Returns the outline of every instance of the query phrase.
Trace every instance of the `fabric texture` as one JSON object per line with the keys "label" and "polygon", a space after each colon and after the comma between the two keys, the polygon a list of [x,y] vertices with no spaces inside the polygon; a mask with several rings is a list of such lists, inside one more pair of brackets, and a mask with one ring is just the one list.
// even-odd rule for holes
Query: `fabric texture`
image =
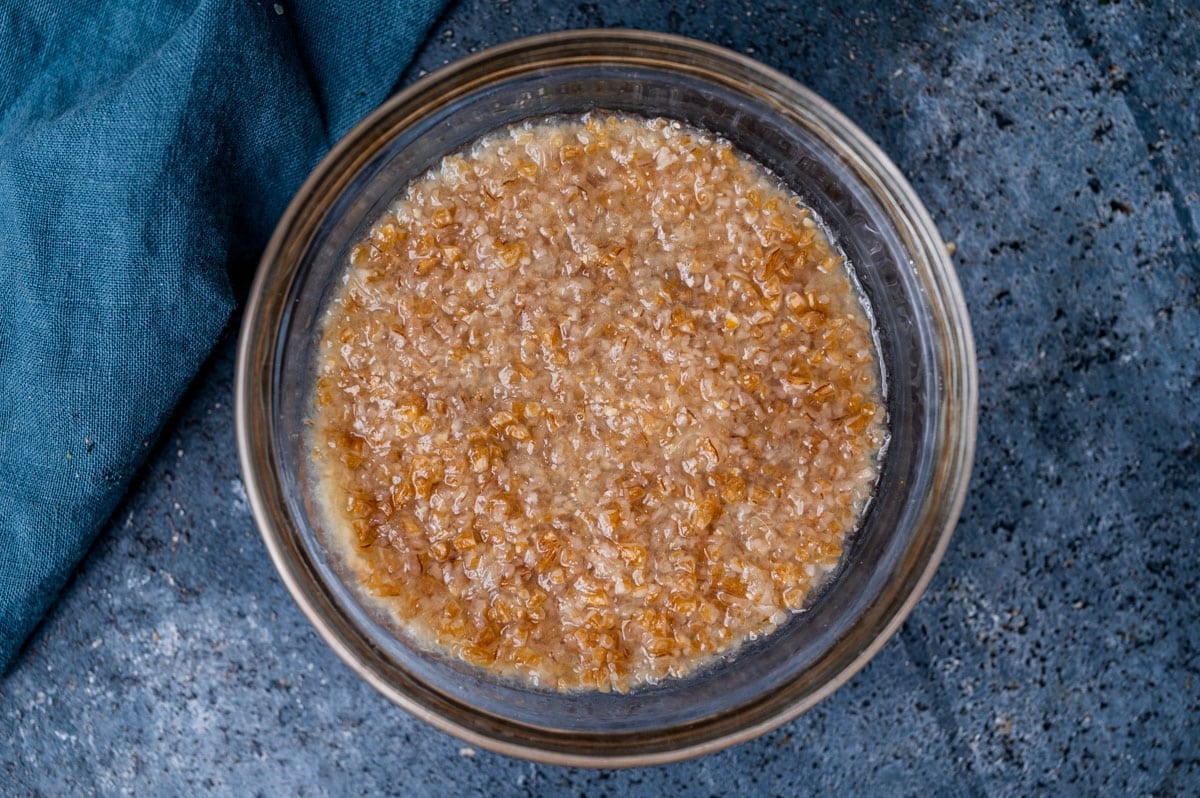
{"label": "fabric texture", "polygon": [[173,407],[219,337],[236,304],[236,285],[248,284],[257,256],[291,196],[330,145],[390,94],[443,5],[442,0],[408,0],[378,5],[349,0],[268,1],[220,0],[92,3],[73,0],[0,1],[0,673],[8,666],[118,503]]}

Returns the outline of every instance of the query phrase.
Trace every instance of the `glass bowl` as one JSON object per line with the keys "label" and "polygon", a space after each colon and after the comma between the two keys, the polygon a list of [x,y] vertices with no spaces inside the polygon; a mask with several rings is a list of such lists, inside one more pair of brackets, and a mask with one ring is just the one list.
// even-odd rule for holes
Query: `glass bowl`
{"label": "glass bowl", "polygon": [[[814,705],[859,671],[898,628],[924,590],[947,546],[964,497],[973,455],[977,403],[976,366],[968,317],[956,278],[937,230],[907,182],[874,143],[829,104],[778,72],[721,48],[673,36],[629,31],[562,32],[513,42],[454,63],[388,100],[338,144],[306,181],[282,218],[264,254],[245,313],[237,363],[237,438],[247,493],[270,555],[296,601],[337,655],[389,699],[436,726],[482,748],[556,764],[620,766],[660,763],[714,751],[770,730]],[[625,693],[556,693],[504,681],[465,664],[410,647],[359,597],[324,536],[310,494],[305,429],[322,311],[336,290],[351,248],[408,182],[487,132],[523,120],[595,109],[673,118],[721,135],[781,177],[826,223],[873,308],[885,378],[890,437],[876,491],[832,578],[808,607],[776,631],[693,675]]]}

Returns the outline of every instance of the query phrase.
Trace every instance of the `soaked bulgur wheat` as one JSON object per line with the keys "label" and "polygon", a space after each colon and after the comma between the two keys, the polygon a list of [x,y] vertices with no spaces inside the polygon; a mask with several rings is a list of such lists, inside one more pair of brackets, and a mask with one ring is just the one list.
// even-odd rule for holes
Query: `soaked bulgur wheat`
{"label": "soaked bulgur wheat", "polygon": [[782,624],[835,565],[873,487],[885,428],[871,324],[843,263],[812,216],[775,178],[720,139],[675,122],[597,113],[524,124],[488,136],[413,183],[352,251],[343,286],[323,322],[312,422],[319,491],[350,570],[413,640],[499,674],[558,689],[621,690],[683,674]]}

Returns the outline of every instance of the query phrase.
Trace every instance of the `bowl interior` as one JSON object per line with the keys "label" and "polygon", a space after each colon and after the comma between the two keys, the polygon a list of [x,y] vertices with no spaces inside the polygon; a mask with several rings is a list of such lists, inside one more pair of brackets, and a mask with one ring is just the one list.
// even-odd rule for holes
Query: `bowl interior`
{"label": "bowl interior", "polygon": [[[963,379],[965,311],[943,300],[946,258],[929,252],[941,244],[918,205],[915,221],[904,207],[906,185],[858,131],[813,95],[763,68],[714,48],[635,36],[582,43],[567,39],[478,59],[391,101],[350,135],[308,181],[269,249],[246,328],[267,368],[245,390],[260,390],[248,404],[267,430],[247,459],[265,537],[294,594],[343,658],[393,699],[439,725],[490,747],[540,758],[602,761],[629,755],[647,761],[738,739],[795,715],[846,680],[900,623],[943,550],[965,482],[962,445],[953,436],[964,420],[947,397]],[[326,541],[312,496],[306,430],[320,322],[348,261],[348,252],[408,182],[488,132],[522,120],[598,109],[673,118],[721,135],[779,176],[823,219],[834,243],[844,251],[874,315],[883,368],[890,438],[875,495],[848,544],[837,572],[808,608],[778,630],[686,678],[621,694],[547,692],[494,678],[478,669],[410,647],[384,616],[359,597]],[[950,273],[950,300],[958,289]]]}

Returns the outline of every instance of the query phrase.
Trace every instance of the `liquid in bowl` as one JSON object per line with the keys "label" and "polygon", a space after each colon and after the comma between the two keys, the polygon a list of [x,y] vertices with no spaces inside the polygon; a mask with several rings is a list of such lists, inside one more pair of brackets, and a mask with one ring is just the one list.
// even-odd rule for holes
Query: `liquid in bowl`
{"label": "liquid in bowl", "polygon": [[886,428],[870,314],[822,224],[780,181],[719,137],[675,121],[597,112],[520,124],[486,136],[410,184],[350,253],[344,281],[323,320],[311,442],[320,504],[338,552],[366,598],[389,615],[406,638],[502,676],[557,690],[625,690],[685,675],[786,623],[836,565],[875,484]]}

